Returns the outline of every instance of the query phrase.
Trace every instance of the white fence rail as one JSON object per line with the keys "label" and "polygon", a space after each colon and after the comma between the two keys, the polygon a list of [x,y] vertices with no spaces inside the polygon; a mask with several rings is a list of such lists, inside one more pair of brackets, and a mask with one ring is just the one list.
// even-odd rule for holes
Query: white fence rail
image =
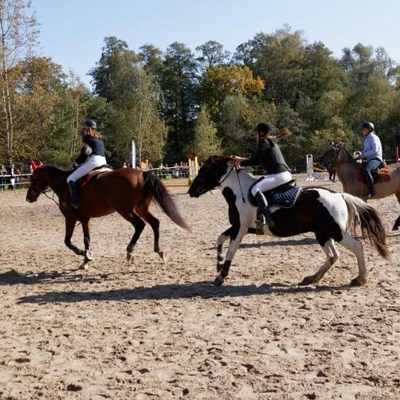
{"label": "white fence rail", "polygon": [[30,182],[30,178],[31,174],[16,174],[12,175],[7,174],[3,175],[0,175],[0,191],[9,190],[14,190],[21,187],[28,185]]}

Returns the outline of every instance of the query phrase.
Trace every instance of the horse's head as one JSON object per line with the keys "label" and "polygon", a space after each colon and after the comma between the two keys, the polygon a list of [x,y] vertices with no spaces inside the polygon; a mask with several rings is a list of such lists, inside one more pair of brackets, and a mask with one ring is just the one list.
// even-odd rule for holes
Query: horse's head
{"label": "horse's head", "polygon": [[32,159],[31,165],[32,173],[30,181],[30,185],[28,189],[26,200],[31,203],[36,201],[41,193],[43,193],[48,187],[47,182],[43,173],[44,169],[43,165],[40,161],[39,165],[36,165]]}
{"label": "horse's head", "polygon": [[229,156],[210,156],[200,169],[198,174],[191,185],[189,189],[189,195],[196,198],[205,193],[219,186],[223,177],[228,171],[228,165],[232,162],[232,158]]}
{"label": "horse's head", "polygon": [[338,144],[334,143],[332,143],[330,147],[328,149],[318,160],[318,165],[323,168],[325,168],[329,171],[334,171],[335,169],[335,165],[338,158],[340,152],[343,148],[343,144],[339,143]]}

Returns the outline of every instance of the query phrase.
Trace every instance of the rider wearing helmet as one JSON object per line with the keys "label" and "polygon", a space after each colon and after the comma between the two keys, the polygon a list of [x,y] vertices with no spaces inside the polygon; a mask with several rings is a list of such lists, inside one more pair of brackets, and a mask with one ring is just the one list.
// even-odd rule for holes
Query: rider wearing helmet
{"label": "rider wearing helmet", "polygon": [[81,178],[96,168],[107,164],[105,156],[105,149],[102,135],[97,130],[97,123],[93,120],[86,120],[82,132],[82,136],[83,146],[80,153],[75,162],[75,165],[78,166],[67,178],[72,197],[71,201],[68,203],[70,207],[78,209],[80,202],[76,182]]}
{"label": "rider wearing helmet", "polygon": [[235,165],[250,166],[263,166],[268,175],[254,185],[251,191],[257,202],[259,208],[258,213],[258,227],[261,228],[265,225],[272,228],[274,225],[268,206],[268,204],[263,192],[273,189],[292,180],[292,176],[289,168],[286,163],[278,144],[272,139],[271,134],[273,130],[272,125],[266,122],[260,122],[256,128],[256,138],[258,145],[258,149],[256,154],[253,158],[241,161],[240,159],[235,159]]}
{"label": "rider wearing helmet", "polygon": [[361,153],[360,158],[365,160],[363,167],[363,172],[367,183],[368,189],[366,196],[369,198],[373,197],[376,193],[374,187],[374,181],[371,172],[379,168],[382,163],[382,147],[381,142],[378,136],[376,135],[375,130],[373,123],[368,121],[361,124],[361,131],[365,137],[364,142],[364,147]]}

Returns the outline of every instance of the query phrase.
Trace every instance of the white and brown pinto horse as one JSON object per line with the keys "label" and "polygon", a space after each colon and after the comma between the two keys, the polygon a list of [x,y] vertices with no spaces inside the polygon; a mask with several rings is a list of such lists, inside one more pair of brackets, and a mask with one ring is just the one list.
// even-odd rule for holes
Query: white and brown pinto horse
{"label": "white and brown pinto horse", "polygon": [[[321,167],[327,168],[329,171],[335,169],[338,177],[343,186],[344,193],[345,192],[366,200],[367,198],[366,194],[368,189],[366,184],[357,178],[356,171],[358,164],[351,154],[346,150],[343,144],[332,144],[326,152],[320,157],[318,162]],[[376,194],[372,199],[380,199],[394,194],[400,204],[400,168],[398,167],[392,170],[392,176],[390,180],[385,182],[379,182],[375,183]],[[396,220],[392,230],[398,230],[400,226],[400,215]]]}
{"label": "white and brown pinto horse", "polygon": [[[266,231],[268,235],[278,237],[287,237],[313,231],[326,256],[326,261],[314,275],[305,277],[300,284],[305,285],[317,283],[338,259],[338,252],[335,246],[335,241],[339,243],[354,253],[357,259],[359,275],[350,282],[353,286],[363,285],[367,282],[363,248],[362,244],[352,236],[357,228],[361,228],[364,237],[368,237],[382,257],[389,259],[389,254],[386,245],[386,233],[377,212],[370,206],[360,199],[349,194],[333,192],[324,188],[312,187],[304,187],[300,191],[292,208],[270,207],[275,226]],[[250,203],[248,195],[249,189],[257,179],[242,169],[234,168],[231,157],[223,156],[212,156],[205,163],[194,180],[189,190],[190,197],[197,197],[217,187],[221,187],[222,193],[229,205],[229,219],[232,226],[218,237],[217,241],[218,249],[218,264],[217,269],[219,273],[214,283],[220,286],[228,275],[231,262],[245,234],[254,232],[257,209]],[[227,238],[231,240],[224,263],[222,255],[222,247]]]}

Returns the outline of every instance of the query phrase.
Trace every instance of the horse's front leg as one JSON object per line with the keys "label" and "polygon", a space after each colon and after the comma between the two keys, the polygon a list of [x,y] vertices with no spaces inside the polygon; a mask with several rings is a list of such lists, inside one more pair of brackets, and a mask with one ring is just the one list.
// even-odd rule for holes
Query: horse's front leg
{"label": "horse's front leg", "polygon": [[225,261],[220,271],[219,275],[215,278],[214,284],[218,286],[223,284],[224,280],[228,276],[231,263],[236,252],[239,247],[243,237],[248,231],[248,226],[244,227],[242,226],[235,237],[231,237],[231,241],[227,252]]}
{"label": "horse's front leg", "polygon": [[232,237],[236,236],[239,229],[240,228],[232,226],[218,236],[217,241],[217,272],[221,271],[223,267],[224,256],[223,255],[223,245],[227,240],[232,238]]}
{"label": "horse's front leg", "polygon": [[82,226],[84,237],[84,243],[85,247],[84,256],[84,261],[81,267],[81,268],[86,269],[89,262],[92,261],[93,257],[92,253],[90,249],[90,219],[85,219],[83,220],[82,221]]}
{"label": "horse's front leg", "polygon": [[74,245],[72,244],[71,240],[77,220],[75,218],[67,217],[66,218],[66,231],[65,238],[64,242],[66,246],[76,254],[79,255],[84,255],[85,252]]}

